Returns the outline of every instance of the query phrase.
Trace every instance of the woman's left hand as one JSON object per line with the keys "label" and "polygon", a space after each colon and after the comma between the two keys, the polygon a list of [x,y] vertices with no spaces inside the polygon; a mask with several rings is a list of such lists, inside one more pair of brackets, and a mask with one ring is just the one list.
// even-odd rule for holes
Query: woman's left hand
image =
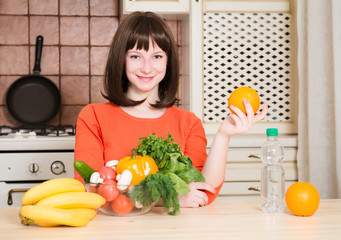
{"label": "woman's left hand", "polygon": [[214,193],[215,193],[215,189],[209,184],[205,182],[193,182],[188,185],[190,189],[190,192],[183,196],[178,196],[180,207],[186,207],[193,208],[207,205],[208,201],[208,197],[204,190]]}
{"label": "woman's left hand", "polygon": [[234,106],[231,106],[231,109],[236,113],[234,114],[232,113],[227,116],[223,122],[219,130],[219,131],[225,135],[230,136],[245,133],[251,129],[254,124],[262,119],[266,116],[268,110],[268,106],[269,105],[265,104],[261,112],[257,114],[254,114],[252,107],[248,100],[244,99],[244,105],[246,110],[246,114],[245,114],[238,108]]}

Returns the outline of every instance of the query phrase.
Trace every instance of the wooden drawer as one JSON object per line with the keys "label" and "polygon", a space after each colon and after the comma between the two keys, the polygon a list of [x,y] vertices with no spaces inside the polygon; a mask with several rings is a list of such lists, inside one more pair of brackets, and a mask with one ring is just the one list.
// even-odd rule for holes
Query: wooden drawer
{"label": "wooden drawer", "polygon": [[[260,148],[230,148],[228,153],[227,162],[230,163],[261,163],[261,159],[252,157],[249,155],[258,155],[259,157],[260,152]],[[297,158],[297,149],[295,148],[287,147],[289,148],[284,148],[285,162],[295,162]]]}
{"label": "wooden drawer", "polygon": [[[255,191],[251,190],[248,190],[249,187],[260,187],[262,183],[258,182],[225,182],[221,189],[219,193],[219,196],[259,196],[260,192]],[[286,181],[285,186],[286,190],[288,189],[290,185],[297,181]]]}
{"label": "wooden drawer", "polygon": [[[235,163],[237,164],[226,163],[225,181],[230,182],[235,182],[242,181],[240,182],[256,181],[260,181],[261,175],[261,169],[263,165],[262,163],[249,163],[245,164]],[[283,166],[285,170],[285,179],[288,181],[295,181],[298,179],[298,175],[296,163],[292,162],[290,163],[284,163]]]}

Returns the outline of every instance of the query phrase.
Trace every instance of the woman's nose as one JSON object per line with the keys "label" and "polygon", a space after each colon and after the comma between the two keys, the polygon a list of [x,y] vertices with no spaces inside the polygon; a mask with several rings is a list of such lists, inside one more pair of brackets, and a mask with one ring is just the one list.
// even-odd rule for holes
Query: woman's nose
{"label": "woman's nose", "polygon": [[141,67],[141,71],[144,73],[148,73],[151,72],[152,66],[150,62],[148,61],[144,61]]}

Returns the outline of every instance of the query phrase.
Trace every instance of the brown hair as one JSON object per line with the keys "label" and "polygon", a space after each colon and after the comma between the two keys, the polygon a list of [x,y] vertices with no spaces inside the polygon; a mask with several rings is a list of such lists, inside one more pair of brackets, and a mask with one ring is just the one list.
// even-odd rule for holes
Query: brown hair
{"label": "brown hair", "polygon": [[176,97],[179,81],[179,64],[176,43],[169,27],[157,14],[150,12],[134,12],[126,17],[119,26],[112,41],[105,69],[104,88],[104,92],[103,97],[117,105],[122,106],[136,106],[145,100],[137,101],[128,98],[125,93],[127,93],[129,82],[125,73],[125,59],[127,51],[133,48],[137,43],[137,49],[143,49],[148,51],[150,37],[167,55],[167,65],[165,77],[159,84],[158,94],[160,101],[151,105],[156,108],[170,107],[179,101]]}

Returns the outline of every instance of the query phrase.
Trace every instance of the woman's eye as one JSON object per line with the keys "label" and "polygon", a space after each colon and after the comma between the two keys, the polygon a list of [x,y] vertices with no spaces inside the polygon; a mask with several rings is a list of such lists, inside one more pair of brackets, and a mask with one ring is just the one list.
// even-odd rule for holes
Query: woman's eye
{"label": "woman's eye", "polygon": [[155,55],[154,58],[158,59],[162,59],[164,57],[161,55]]}
{"label": "woman's eye", "polygon": [[136,55],[131,55],[130,58],[134,59],[138,59],[140,57]]}

